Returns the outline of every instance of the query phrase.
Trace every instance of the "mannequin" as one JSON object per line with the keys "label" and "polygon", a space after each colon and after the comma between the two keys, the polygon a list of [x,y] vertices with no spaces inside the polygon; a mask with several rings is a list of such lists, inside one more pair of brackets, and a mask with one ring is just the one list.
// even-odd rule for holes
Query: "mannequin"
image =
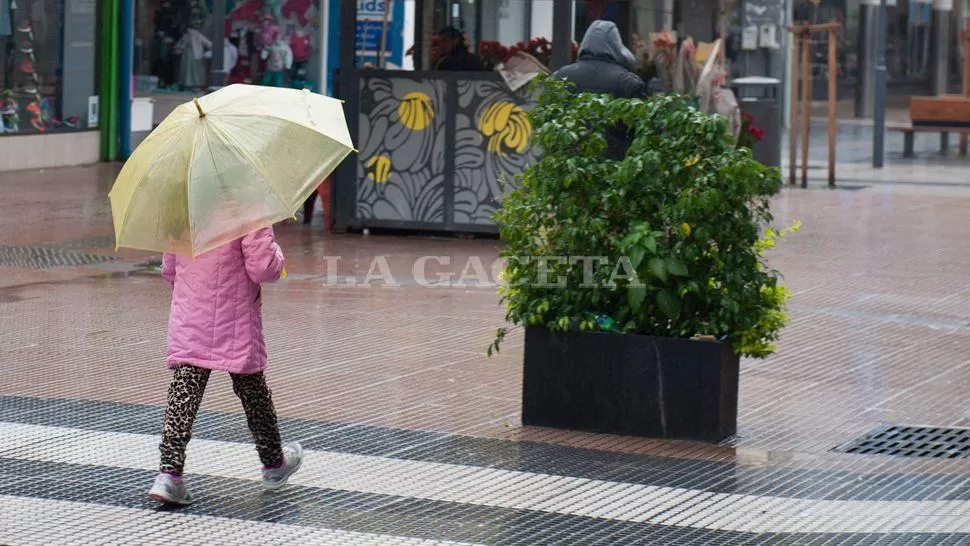
{"label": "mannequin", "polygon": [[19,123],[20,123],[19,114],[19,106],[13,96],[13,92],[8,89],[3,92],[3,98],[0,102],[0,115],[3,123],[0,132],[16,132],[20,130]]}
{"label": "mannequin", "polygon": [[291,80],[295,85],[297,81],[305,81],[306,67],[312,53],[311,37],[304,29],[297,27],[295,31],[290,35],[289,43],[292,54],[293,63],[291,76]]}
{"label": "mannequin", "polygon": [[155,33],[153,37],[153,64],[152,73],[159,78],[159,85],[164,88],[174,85],[177,79],[177,59],[174,49],[179,37],[179,33],[176,10],[169,0],[165,0],[155,13],[154,21]]}
{"label": "mannequin", "polygon": [[226,74],[230,74],[236,66],[239,55],[238,49],[235,44],[233,44],[231,38],[224,38],[224,63],[223,68]]}
{"label": "mannequin", "polygon": [[205,59],[211,56],[212,43],[199,29],[202,25],[202,21],[197,18],[193,18],[192,24],[177,44],[176,50],[180,55],[180,62],[178,83],[183,88],[200,88],[206,86],[206,76]]}
{"label": "mannequin", "polygon": [[261,22],[259,35],[260,43],[260,50],[262,50],[273,46],[280,37],[280,29],[274,18],[270,16],[264,16]]}
{"label": "mannequin", "polygon": [[266,69],[261,82],[264,86],[282,87],[284,82],[284,75],[285,71],[291,69],[293,62],[293,55],[289,46],[283,41],[282,37],[277,35],[277,39],[270,47],[263,49],[261,56],[266,62]]}

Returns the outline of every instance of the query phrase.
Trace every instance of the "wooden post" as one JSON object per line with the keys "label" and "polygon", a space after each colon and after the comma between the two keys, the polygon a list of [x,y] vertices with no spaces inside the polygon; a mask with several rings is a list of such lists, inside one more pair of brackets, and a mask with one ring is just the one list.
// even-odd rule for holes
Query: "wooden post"
{"label": "wooden post", "polygon": [[789,183],[794,186],[796,182],[797,154],[799,121],[799,79],[800,71],[799,67],[801,54],[801,35],[798,30],[797,26],[793,26],[791,33],[791,46],[792,50],[791,61],[791,79],[789,103],[790,113],[789,142]]}
{"label": "wooden post", "polygon": [[801,160],[801,185],[803,188],[807,187],[807,174],[809,159],[808,155],[809,147],[811,112],[810,113],[812,76],[811,71],[812,67],[811,56],[811,34],[807,28],[802,31],[803,38],[802,49],[802,94],[801,99],[802,111]]}
{"label": "wooden post", "polygon": [[828,142],[829,146],[828,169],[828,181],[829,187],[835,187],[836,140],[837,120],[836,122],[837,66],[837,55],[836,44],[837,34],[836,29],[829,29],[828,36]]}
{"label": "wooden post", "polygon": [[387,34],[388,30],[392,4],[392,0],[385,0],[385,8],[383,16],[382,27],[381,40],[378,55],[378,59],[377,68],[382,69],[386,69]]}

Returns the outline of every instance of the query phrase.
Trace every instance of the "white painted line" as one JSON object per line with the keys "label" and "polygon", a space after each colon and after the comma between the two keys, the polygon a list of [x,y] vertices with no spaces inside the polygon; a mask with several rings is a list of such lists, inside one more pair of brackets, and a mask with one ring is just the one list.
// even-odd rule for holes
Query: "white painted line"
{"label": "white painted line", "polygon": [[356,546],[363,544],[389,546],[463,546],[458,543],[426,540],[378,534],[346,531],[195,515],[182,513],[128,508],[73,502],[0,495],[0,504],[3,508],[3,520],[0,524],[0,544],[35,545],[62,544],[186,544],[209,545],[223,543],[238,545],[301,544]]}
{"label": "white painted line", "polygon": [[[970,532],[970,501],[896,501],[816,500],[754,495],[715,493],[692,489],[631,484],[461,465],[414,461],[322,451],[307,451],[303,469],[289,481],[296,485],[448,502],[555,513],[630,522],[757,533],[790,533],[806,528],[818,533],[949,532]],[[149,470],[157,468],[157,436],[7,423],[0,423],[0,457],[38,461]],[[190,442],[187,471],[191,473],[246,480],[259,480],[258,462],[252,445],[196,439]],[[588,502],[580,502],[573,495],[588,495]],[[884,521],[893,521],[896,529],[887,529]]]}

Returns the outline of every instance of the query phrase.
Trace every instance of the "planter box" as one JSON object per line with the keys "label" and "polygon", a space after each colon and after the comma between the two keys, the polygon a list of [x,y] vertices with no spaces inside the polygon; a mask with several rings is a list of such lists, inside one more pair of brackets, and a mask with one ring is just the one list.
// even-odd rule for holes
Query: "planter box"
{"label": "planter box", "polygon": [[551,332],[542,328],[526,328],[522,420],[525,425],[661,438],[676,438],[718,442],[736,433],[738,390],[739,359],[727,345],[717,342],[605,333]]}

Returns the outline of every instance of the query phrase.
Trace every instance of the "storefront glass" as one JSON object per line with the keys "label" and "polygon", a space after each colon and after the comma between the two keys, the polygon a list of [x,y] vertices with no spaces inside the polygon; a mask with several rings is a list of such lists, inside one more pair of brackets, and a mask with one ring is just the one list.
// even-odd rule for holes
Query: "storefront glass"
{"label": "storefront glass", "polygon": [[0,131],[4,134],[24,134],[85,128],[89,126],[89,101],[95,93],[96,7],[94,0],[0,0],[0,38],[4,61],[0,81],[0,119]]}
{"label": "storefront glass", "polygon": [[[221,35],[224,41],[223,64],[226,83],[245,83],[316,90],[319,86],[319,71],[308,68],[319,65],[320,0],[226,0],[226,19],[220,22],[212,17],[212,0],[136,0],[136,88],[139,93],[174,92],[195,92],[208,89],[213,68],[213,35]],[[221,31],[214,31],[216,26],[222,26]]]}

